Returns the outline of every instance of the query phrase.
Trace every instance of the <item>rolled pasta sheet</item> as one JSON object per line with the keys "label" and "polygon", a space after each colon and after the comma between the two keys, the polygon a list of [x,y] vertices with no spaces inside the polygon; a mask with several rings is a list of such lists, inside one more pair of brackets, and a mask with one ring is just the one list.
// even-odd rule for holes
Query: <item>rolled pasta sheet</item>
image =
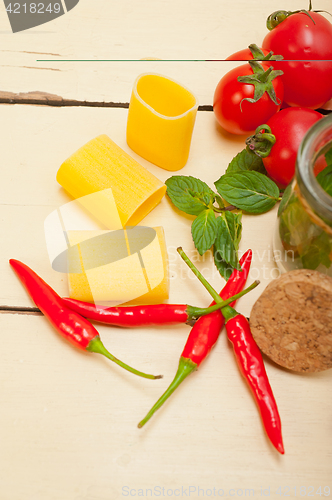
{"label": "rolled pasta sheet", "polygon": [[158,74],[142,74],[135,80],[130,102],[127,124],[127,142],[131,149],[144,158],[164,169],[171,171],[175,171],[184,167],[188,159],[193,130],[198,106],[198,99],[187,89],[174,80]]}
{"label": "rolled pasta sheet", "polygon": [[120,217],[122,226],[138,224],[162,199],[166,191],[166,186],[158,179],[113,142],[107,135],[100,135],[86,144],[66,160],[61,166],[57,174],[57,180],[62,187],[75,198],[81,198],[96,192],[92,203],[85,207],[94,217],[108,228],[114,229],[114,218]]}
{"label": "rolled pasta sheet", "polygon": [[163,227],[150,228],[142,226],[138,226],[134,228],[116,231],[104,231],[100,230],[86,231],[68,231],[67,235],[71,251],[68,252],[68,280],[70,297],[76,299],[103,305],[114,306],[124,304],[151,304],[160,303],[168,299],[169,295],[168,262]]}

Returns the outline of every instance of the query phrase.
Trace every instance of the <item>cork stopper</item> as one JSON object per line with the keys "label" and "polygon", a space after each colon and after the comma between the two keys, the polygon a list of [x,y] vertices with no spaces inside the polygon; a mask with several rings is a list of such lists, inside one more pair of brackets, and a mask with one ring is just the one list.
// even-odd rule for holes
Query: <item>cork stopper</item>
{"label": "cork stopper", "polygon": [[298,372],[319,372],[332,367],[332,278],[315,271],[302,269],[287,272],[269,284],[252,309],[250,317],[250,324],[253,336],[260,349],[276,363],[290,370]]}

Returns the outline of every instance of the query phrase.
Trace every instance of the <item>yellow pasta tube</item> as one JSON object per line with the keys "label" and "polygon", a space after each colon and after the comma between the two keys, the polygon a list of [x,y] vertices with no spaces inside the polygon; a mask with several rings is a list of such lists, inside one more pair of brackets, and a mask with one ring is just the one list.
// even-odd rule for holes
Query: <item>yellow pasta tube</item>
{"label": "yellow pasta tube", "polygon": [[[70,298],[112,306],[124,304],[149,304],[160,303],[168,299],[169,293],[168,267],[166,247],[163,228],[137,227],[129,230],[113,231],[92,230],[86,231],[67,231],[70,250],[77,250],[68,252],[68,267],[69,271],[68,278]],[[81,272],[69,272],[74,269]]]}
{"label": "yellow pasta tube", "polygon": [[196,97],[188,90],[173,80],[157,74],[143,74],[135,81],[131,97],[127,123],[127,144],[139,155],[162,168],[172,171],[178,170],[185,166],[188,159],[191,141],[198,105]]}
{"label": "yellow pasta tube", "polygon": [[75,198],[80,198],[95,193],[97,194],[91,199],[85,198],[91,201],[85,208],[91,212],[93,216],[110,229],[114,229],[114,220],[120,218],[122,226],[137,224],[160,202],[166,191],[165,185],[118,146],[106,135],[100,135],[83,146],[63,163],[57,173],[57,180],[62,187]]}

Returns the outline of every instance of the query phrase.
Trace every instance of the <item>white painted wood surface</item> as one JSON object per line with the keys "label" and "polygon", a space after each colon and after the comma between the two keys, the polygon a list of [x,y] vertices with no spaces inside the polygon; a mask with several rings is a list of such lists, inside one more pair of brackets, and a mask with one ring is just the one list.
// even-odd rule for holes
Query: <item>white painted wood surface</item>
{"label": "white painted wood surface", "polygon": [[[262,487],[276,493],[278,487],[329,486],[331,475],[330,439],[332,408],[330,393],[332,371],[314,375],[295,375],[278,368],[267,360],[267,369],[278,401],[283,424],[286,455],[280,458],[265,437],[254,402],[238,371],[224,333],[209,358],[140,432],[135,426],[170,382],[189,331],[187,326],[127,331],[98,326],[106,345],[113,353],[140,369],[165,375],[162,381],[139,380],[95,355],[88,356],[76,351],[55,335],[45,319],[39,316],[0,314],[4,343],[1,370],[3,408],[0,415],[1,471],[0,488],[10,500],[32,498],[104,500],[122,498],[127,486],[134,490],[157,487],[172,489],[191,486],[224,489],[254,489],[256,497]],[[68,293],[64,276],[52,271],[48,262],[43,233],[43,220],[52,210],[70,199],[55,182],[55,174],[62,160],[78,147],[99,133],[108,133],[121,147],[130,152],[125,143],[126,109],[54,108],[15,105],[2,107],[2,117],[7,126],[2,132],[3,176],[1,186],[1,224],[2,243],[0,272],[2,276],[1,304],[25,306],[33,305],[8,265],[9,257],[21,259],[37,271],[61,294]],[[171,264],[171,301],[205,305],[210,299],[176,256],[175,248],[181,244],[192,257],[194,252],[190,234],[191,218],[182,216],[166,199],[144,220],[147,225],[164,225]],[[228,162],[243,145],[243,139],[226,136],[217,127],[212,113],[198,112],[190,159],[181,173],[200,176],[211,185],[223,172]],[[259,217],[244,216],[241,252],[250,247],[255,251],[251,279],[259,277],[262,281],[260,287],[239,302],[240,311],[248,316],[255,299],[277,272],[271,259],[272,232],[276,215],[275,210]],[[223,286],[211,262],[202,261],[199,266],[217,289]],[[170,173],[141,160],[155,174],[164,180]]]}
{"label": "white painted wood surface", "polygon": [[[265,0],[263,4],[256,1],[249,3],[245,0],[228,1],[208,0],[203,2],[188,0],[144,0],[137,2],[130,0],[115,2],[108,0],[81,0],[72,11],[50,23],[20,33],[12,34],[3,3],[0,4],[0,61],[1,75],[0,90],[15,92],[43,91],[59,95],[64,98],[93,101],[129,102],[132,85],[138,74],[149,71],[161,73],[177,80],[192,90],[198,97],[200,104],[212,104],[214,89],[222,76],[235,63],[213,62],[204,63],[180,62],[138,61],[143,58],[211,60],[222,59],[252,43],[260,44],[268,32],[265,26],[266,18],[277,9],[295,10],[306,8],[306,0],[290,0],[278,6],[274,0]],[[65,60],[89,59],[138,60],[131,62],[53,62],[60,59]],[[331,0],[315,0],[314,9],[331,10]],[[41,59],[52,60],[47,62],[36,62]]]}
{"label": "white painted wood surface", "polygon": [[[266,359],[266,366],[278,403],[283,425],[285,456],[279,457],[266,438],[252,397],[237,368],[224,332],[210,356],[141,431],[135,426],[172,380],[189,330],[187,326],[128,330],[98,326],[103,341],[112,353],[141,370],[165,375],[160,381],[141,380],[100,357],[79,352],[59,338],[42,316],[0,313],[2,344],[0,379],[2,403],[0,414],[0,499],[7,500],[111,500],[143,495],[151,498],[179,496],[199,499],[208,496],[240,497],[320,496],[318,488],[332,487],[331,423],[332,419],[331,371],[313,375],[290,374]],[[115,6],[111,1],[81,1],[78,6],[65,16],[47,25],[14,35],[10,32],[3,6],[0,7],[1,67],[1,90],[13,92],[48,91],[65,98],[92,101],[129,102],[132,82],[139,73],[151,70],[173,77],[196,93],[201,104],[211,104],[214,88],[226,63],[164,63],[151,61],[130,63],[36,63],[36,58],[47,56],[71,58],[222,58],[254,41],[261,41],[265,33],[264,20],[278,6],[270,0],[250,7],[247,2],[160,2],[127,0]],[[32,267],[61,294],[67,294],[66,278],[50,269],[42,225],[47,215],[70,199],[55,181],[56,172],[62,161],[91,138],[103,132],[163,181],[171,174],[132,154],[125,141],[127,109],[1,105],[0,262],[0,306],[33,306],[8,264],[8,258],[18,258]],[[170,259],[171,302],[187,302],[194,305],[208,304],[210,299],[180,261],[174,249],[181,244],[192,258],[194,251],[190,233],[191,218],[174,210],[166,198],[143,222],[148,225],[163,225]],[[216,124],[213,113],[200,111],[197,116],[189,162],[180,174],[200,177],[212,186],[235,154],[243,148],[245,139],[224,134]],[[272,237],[276,216],[275,210],[261,216],[244,216],[241,253],[251,246],[255,256],[249,281],[260,277],[261,286],[239,302],[239,310],[248,316],[255,300],[277,273],[272,258]],[[224,285],[207,256],[198,266],[218,290]],[[305,7],[301,1],[290,1],[279,7],[294,10]],[[330,1],[321,0],[313,7],[329,10]]]}

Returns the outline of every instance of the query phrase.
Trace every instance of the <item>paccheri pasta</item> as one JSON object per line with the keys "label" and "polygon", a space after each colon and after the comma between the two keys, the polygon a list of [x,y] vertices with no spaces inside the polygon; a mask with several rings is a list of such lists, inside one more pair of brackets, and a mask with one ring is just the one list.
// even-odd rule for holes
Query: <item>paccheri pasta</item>
{"label": "paccheri pasta", "polygon": [[119,215],[122,225],[136,225],[160,202],[166,191],[166,186],[158,179],[113,142],[107,135],[100,135],[83,146],[66,160],[61,166],[57,174],[57,180],[62,187],[75,198],[80,198],[93,193],[99,193],[97,202],[87,208],[94,216],[108,228],[114,229],[114,204]]}

